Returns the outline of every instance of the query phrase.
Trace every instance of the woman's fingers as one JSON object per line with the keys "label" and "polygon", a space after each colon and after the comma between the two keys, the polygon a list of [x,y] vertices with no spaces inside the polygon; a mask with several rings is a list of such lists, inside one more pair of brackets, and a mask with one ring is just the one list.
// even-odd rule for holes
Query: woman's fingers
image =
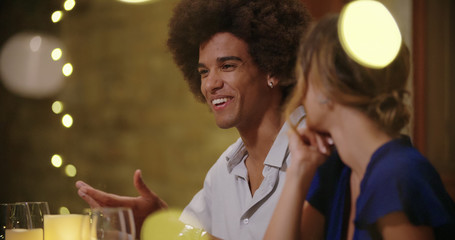
{"label": "woman's fingers", "polygon": [[307,149],[312,147],[310,141],[305,135],[298,132],[292,130],[288,132],[289,143],[289,147],[293,155],[304,155],[306,151],[309,151]]}
{"label": "woman's fingers", "polygon": [[329,155],[330,153],[329,151],[327,142],[325,141],[321,135],[317,134],[315,135],[317,147],[320,152],[325,155]]}
{"label": "woman's fingers", "polygon": [[327,156],[329,156],[332,152],[332,148],[333,150],[334,143],[331,137],[326,135],[324,135],[316,134],[317,145],[320,152]]}
{"label": "woman's fingers", "polygon": [[321,153],[325,155],[329,155],[331,154],[331,150],[334,143],[331,137],[327,135],[320,134],[307,128],[308,127],[302,127],[297,129],[297,132],[301,139],[303,143],[313,149],[316,149]]}
{"label": "woman's fingers", "polygon": [[297,131],[300,136],[305,144],[309,146],[317,146],[316,137],[315,133],[306,127],[300,127],[302,128],[298,128]]}

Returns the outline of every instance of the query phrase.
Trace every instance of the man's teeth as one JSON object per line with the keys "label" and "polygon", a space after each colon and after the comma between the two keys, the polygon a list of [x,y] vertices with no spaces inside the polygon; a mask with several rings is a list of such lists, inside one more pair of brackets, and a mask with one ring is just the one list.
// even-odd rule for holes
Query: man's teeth
{"label": "man's teeth", "polygon": [[212,104],[216,105],[224,103],[228,101],[228,98],[218,98],[220,99],[216,99],[212,100]]}

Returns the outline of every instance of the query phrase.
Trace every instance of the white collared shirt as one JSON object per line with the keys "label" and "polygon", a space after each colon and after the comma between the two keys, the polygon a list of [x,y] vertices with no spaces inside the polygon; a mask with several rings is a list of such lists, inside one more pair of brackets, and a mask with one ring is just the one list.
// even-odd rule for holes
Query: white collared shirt
{"label": "white collared shirt", "polygon": [[[248,175],[245,160],[247,156],[247,151],[241,137],[225,151],[211,168],[205,178],[203,189],[198,192],[184,210],[180,218],[182,222],[204,228],[208,232],[217,238],[234,240],[243,239],[262,239],[280,196],[286,175],[286,169],[290,162],[287,133],[289,126],[285,123],[278,134],[265,160],[262,174],[264,178],[260,186],[252,197],[248,182]],[[299,123],[305,114],[303,107],[299,107],[291,114],[291,121]],[[198,224],[191,219],[197,219]]]}

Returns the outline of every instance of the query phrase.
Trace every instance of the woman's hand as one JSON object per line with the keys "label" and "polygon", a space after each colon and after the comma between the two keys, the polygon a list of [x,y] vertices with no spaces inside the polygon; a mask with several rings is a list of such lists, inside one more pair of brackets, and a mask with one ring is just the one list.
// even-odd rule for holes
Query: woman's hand
{"label": "woman's hand", "polygon": [[298,173],[304,173],[301,171],[308,170],[316,170],[326,159],[331,153],[331,146],[334,144],[330,137],[319,134],[305,127],[297,128],[297,132],[292,130],[288,132],[289,144],[291,155],[291,171]]}
{"label": "woman's hand", "polygon": [[140,237],[140,231],[145,218],[150,214],[160,209],[167,208],[167,204],[152,191],[147,187],[142,178],[140,169],[135,171],[134,178],[134,185],[141,196],[133,197],[121,196],[104,192],[94,188],[82,181],[77,181],[76,186],[78,189],[78,195],[90,205],[90,207],[127,207],[132,208],[136,227],[136,232]]}

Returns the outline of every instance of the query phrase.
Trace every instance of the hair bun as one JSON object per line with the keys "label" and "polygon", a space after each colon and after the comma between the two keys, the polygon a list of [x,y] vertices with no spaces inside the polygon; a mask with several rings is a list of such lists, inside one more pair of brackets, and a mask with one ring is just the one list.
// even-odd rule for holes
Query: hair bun
{"label": "hair bun", "polygon": [[395,90],[377,95],[372,101],[368,109],[368,115],[377,120],[381,128],[392,134],[400,133],[399,132],[402,128],[406,126],[409,121],[410,115],[409,111],[403,99],[409,94],[406,90],[402,89],[403,90]]}

